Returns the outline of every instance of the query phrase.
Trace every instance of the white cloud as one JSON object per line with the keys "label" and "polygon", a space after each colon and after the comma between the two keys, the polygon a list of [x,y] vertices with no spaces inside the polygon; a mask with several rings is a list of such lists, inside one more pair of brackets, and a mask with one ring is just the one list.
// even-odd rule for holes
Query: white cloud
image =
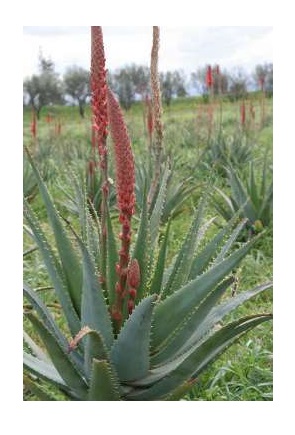
{"label": "white cloud", "polygon": [[[182,69],[188,73],[208,63],[218,63],[225,68],[231,68],[235,66],[241,66],[250,71],[256,64],[272,60],[272,27],[243,26],[181,27],[161,26],[159,70],[164,70]],[[38,71],[38,54],[41,47],[44,57],[49,57],[54,61],[57,72],[62,74],[68,66],[75,64],[88,69],[90,64],[90,27],[81,26],[55,27],[28,26],[24,28],[23,43],[23,75],[28,76]],[[152,26],[105,26],[103,29],[107,68],[111,70],[132,63],[149,65],[152,40]]]}

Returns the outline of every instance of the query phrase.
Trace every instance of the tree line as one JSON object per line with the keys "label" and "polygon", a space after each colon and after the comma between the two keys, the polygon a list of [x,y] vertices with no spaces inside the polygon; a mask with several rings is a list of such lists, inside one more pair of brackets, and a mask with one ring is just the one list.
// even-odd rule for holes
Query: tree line
{"label": "tree line", "polygon": [[[230,71],[224,70],[218,65],[208,65],[198,68],[187,77],[182,70],[169,71],[160,73],[160,79],[163,103],[169,106],[174,98],[183,97],[190,95],[201,95],[206,102],[211,92],[216,95],[233,100],[246,97],[249,91],[264,91],[268,97],[273,95],[273,63],[263,63],[256,66],[251,74],[247,74],[242,68],[236,68]],[[45,59],[41,53],[39,59],[39,72],[25,79],[23,83],[24,93],[24,105],[32,106],[38,118],[43,107],[55,104],[71,104],[77,105],[81,118],[85,113],[85,107],[90,101],[90,72],[83,68],[75,65],[68,67],[62,77],[55,71],[55,66],[53,60]],[[109,85],[118,96],[121,106],[127,111],[135,101],[147,99],[150,94],[150,69],[146,66],[131,64],[108,73]],[[209,70],[212,78],[212,86],[208,87],[207,80]]]}

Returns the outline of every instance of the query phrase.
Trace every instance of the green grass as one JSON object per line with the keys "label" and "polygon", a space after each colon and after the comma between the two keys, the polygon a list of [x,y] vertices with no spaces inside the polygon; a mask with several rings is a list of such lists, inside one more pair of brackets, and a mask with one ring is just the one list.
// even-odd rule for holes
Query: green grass
{"label": "green grass", "polygon": [[[267,321],[249,333],[229,349],[212,365],[202,374],[191,391],[184,400],[227,401],[272,400],[272,325]],[[24,109],[24,142],[31,150],[33,154],[39,149],[50,150],[39,163],[46,166],[52,173],[47,182],[50,191],[63,216],[75,223],[75,218],[64,205],[65,197],[63,190],[71,190],[71,184],[68,171],[84,173],[91,151],[90,111],[88,106],[85,119],[81,120],[76,107],[55,107],[54,111],[56,119],[60,118],[62,123],[61,135],[56,135],[53,125],[45,122],[46,108],[41,114],[41,119],[38,123],[38,139],[35,145],[30,137],[30,109]],[[191,216],[211,172],[209,168],[202,165],[202,154],[208,143],[207,124],[199,125],[197,119],[197,112],[200,102],[193,98],[175,100],[168,109],[164,107],[163,120],[165,128],[165,147],[175,161],[176,175],[179,180],[193,176],[197,187],[187,202],[183,213],[176,218],[171,227],[170,248],[170,259],[177,250],[190,223]],[[271,160],[272,152],[272,100],[266,100],[266,125],[262,128],[258,125],[259,115],[259,100],[254,100],[257,124],[243,132],[239,123],[239,102],[232,103],[224,102],[222,131],[227,135],[243,134],[250,138],[252,158],[259,163],[267,150]],[[237,291],[246,289],[272,278],[272,231],[270,227],[251,252],[243,261],[238,271],[239,278]],[[38,252],[34,251],[24,258],[24,278],[33,289],[38,288],[47,304],[57,304],[52,290],[42,288],[50,286],[46,271]],[[135,155],[144,159],[148,151],[141,104],[137,102],[125,115]],[[256,312],[272,312],[272,292],[268,291],[236,310],[235,315],[248,315]],[[38,193],[32,201],[33,209],[41,220],[44,229],[48,233],[45,209]],[[25,234],[24,241],[24,250],[31,248],[35,243]],[[63,319],[59,311],[58,306],[54,306],[54,314],[63,328]],[[217,134],[220,128],[217,108],[213,134]],[[25,390],[25,400],[38,400],[29,391]],[[216,182],[222,187],[225,183],[221,176],[217,174]],[[215,215],[213,208],[209,206],[207,212],[208,218]],[[209,238],[218,228],[213,224],[208,233]],[[25,322],[26,329],[31,327]]]}

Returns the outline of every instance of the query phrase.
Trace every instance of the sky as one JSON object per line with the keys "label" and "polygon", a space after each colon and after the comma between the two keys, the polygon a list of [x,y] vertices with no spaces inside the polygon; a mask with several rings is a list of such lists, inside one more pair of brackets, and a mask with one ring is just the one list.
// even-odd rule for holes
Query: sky
{"label": "sky", "polygon": [[[159,71],[182,70],[188,75],[202,66],[209,64],[219,64],[221,68],[230,69],[240,66],[248,72],[252,72],[256,64],[273,61],[272,50],[273,27],[269,26],[233,26],[187,27],[160,26]],[[54,62],[56,71],[62,75],[69,66],[77,65],[89,70],[90,64],[90,26],[23,26],[23,78],[27,77],[38,72],[38,54],[41,49],[45,58],[49,58]],[[132,63],[149,66],[152,40],[152,26],[103,26],[103,34],[107,68],[111,71]]]}

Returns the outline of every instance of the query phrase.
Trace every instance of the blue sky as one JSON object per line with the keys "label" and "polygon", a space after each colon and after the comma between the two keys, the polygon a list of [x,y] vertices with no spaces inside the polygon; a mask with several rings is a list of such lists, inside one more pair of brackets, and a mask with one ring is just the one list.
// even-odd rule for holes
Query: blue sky
{"label": "blue sky", "polygon": [[[239,66],[250,72],[259,63],[272,62],[273,39],[273,28],[269,26],[227,26],[193,27],[160,26],[161,35],[159,69],[163,71],[181,69],[188,75],[199,67],[208,64],[218,63],[223,68],[230,69]],[[88,69],[90,64],[90,26],[23,26],[23,76],[26,77],[38,72],[38,53],[41,48],[45,57],[49,57],[54,61],[57,73],[63,74],[66,68],[75,64]],[[152,26],[103,26],[104,42],[108,69],[112,71],[132,62],[149,66],[152,36]]]}

